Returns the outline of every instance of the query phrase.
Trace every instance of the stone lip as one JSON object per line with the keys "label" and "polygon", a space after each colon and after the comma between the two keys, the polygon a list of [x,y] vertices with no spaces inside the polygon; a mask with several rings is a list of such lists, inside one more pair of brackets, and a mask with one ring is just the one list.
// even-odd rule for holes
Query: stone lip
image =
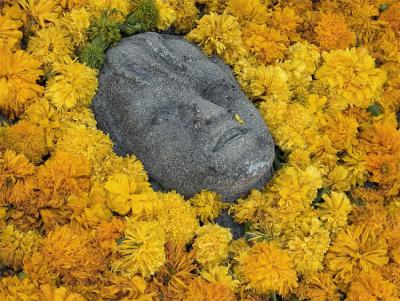
{"label": "stone lip", "polygon": [[[241,90],[230,68],[217,57],[208,58],[198,47],[179,36],[151,33],[144,33],[123,39],[114,47],[107,50],[105,63],[99,75],[99,89],[93,101],[92,108],[97,120],[98,128],[109,134],[113,142],[116,153],[120,155],[134,154],[141,160],[152,181],[157,182],[164,190],[174,190],[189,198],[204,188],[219,193],[224,200],[230,202],[244,196],[252,189],[261,189],[272,175],[272,165],[275,154],[273,141],[265,123],[257,110]],[[245,122],[242,126],[233,117],[238,113]]]}

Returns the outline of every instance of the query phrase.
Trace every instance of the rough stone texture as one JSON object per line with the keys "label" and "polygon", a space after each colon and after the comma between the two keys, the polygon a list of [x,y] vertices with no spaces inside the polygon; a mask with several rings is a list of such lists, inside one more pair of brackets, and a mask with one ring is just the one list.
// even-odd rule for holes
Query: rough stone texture
{"label": "rough stone texture", "polygon": [[[107,51],[105,63],[100,73],[98,92],[93,102],[93,109],[100,129],[109,134],[114,144],[115,150],[119,155],[135,154],[143,163],[151,179],[167,190],[175,190],[189,198],[202,189],[206,189],[217,192],[228,202],[246,194],[251,188],[261,188],[271,176],[274,156],[274,143],[263,120],[254,106],[241,90],[229,67],[217,58],[208,59],[198,47],[178,36],[144,33],[121,40],[119,44]],[[235,120],[234,115],[238,113],[245,122],[243,125]]]}

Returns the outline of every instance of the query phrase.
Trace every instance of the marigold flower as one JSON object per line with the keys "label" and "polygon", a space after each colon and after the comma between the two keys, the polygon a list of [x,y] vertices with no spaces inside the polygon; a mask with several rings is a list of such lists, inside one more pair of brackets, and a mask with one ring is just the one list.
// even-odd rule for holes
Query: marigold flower
{"label": "marigold flower", "polygon": [[245,54],[245,50],[242,43],[240,26],[235,17],[226,14],[220,15],[213,13],[212,14],[203,16],[198,22],[198,26],[187,35],[187,38],[191,41],[198,43],[203,49],[206,54],[210,56],[215,53],[222,57],[227,64],[234,64],[237,59]]}
{"label": "marigold flower", "polygon": [[40,166],[38,170],[38,185],[40,192],[41,206],[47,205],[53,208],[63,208],[67,197],[74,194],[78,195],[89,190],[90,182],[89,183],[90,168],[88,163],[82,156],[75,156],[66,152],[59,151],[52,156],[45,164]]}
{"label": "marigold flower", "polygon": [[17,0],[17,4],[18,3],[23,13],[23,19],[25,26],[25,30],[28,32],[32,31],[36,31],[37,29],[42,28],[52,23],[54,24],[58,22],[57,21],[61,12],[61,8],[58,4],[58,0]]}
{"label": "marigold flower", "polygon": [[159,16],[157,22],[157,29],[161,30],[165,30],[167,29],[175,22],[176,18],[176,13],[174,9],[166,2],[163,1],[165,0],[155,0],[155,4],[159,13]]}
{"label": "marigold flower", "polygon": [[26,199],[32,191],[34,187],[34,183],[35,167],[24,155],[20,154],[18,155],[14,152],[10,150],[7,150],[3,153],[0,152],[0,204],[11,204],[16,205],[26,200]]}
{"label": "marigold flower", "polygon": [[340,102],[337,106],[342,109],[346,109],[350,105],[354,105],[363,108],[369,107],[373,101],[379,97],[382,91],[382,86],[386,80],[386,76],[385,72],[375,67],[374,61],[365,48],[353,48],[344,50],[335,50],[323,53],[324,63],[320,69],[318,69],[315,75],[318,80],[327,85],[335,92],[336,96],[333,101]]}
{"label": "marigold flower", "polygon": [[235,292],[238,287],[240,282],[236,279],[233,279],[229,272],[229,267],[223,266],[219,266],[217,265],[201,271],[201,277],[211,283],[217,284],[219,283]]}
{"label": "marigold flower", "polygon": [[73,56],[73,45],[70,37],[68,32],[64,29],[59,26],[50,26],[40,30],[36,32],[34,36],[30,37],[27,50],[34,57],[39,61],[43,63],[48,72],[50,72],[53,63],[58,62],[63,62],[64,58]]}
{"label": "marigold flower", "polygon": [[288,75],[282,68],[270,65],[268,66],[261,66],[250,70],[246,76],[249,80],[250,84],[248,88],[251,98],[256,99],[260,99],[268,101],[273,100],[288,101],[291,95],[289,90],[288,81]]}
{"label": "marigold flower", "polygon": [[166,261],[165,263],[154,276],[153,281],[156,287],[166,299],[181,300],[191,280],[195,278],[194,272],[197,268],[194,258],[194,251],[186,252],[184,243],[177,243],[170,241],[166,243]]}
{"label": "marigold flower", "polygon": [[238,22],[242,25],[244,25],[247,23],[264,24],[267,20],[269,16],[266,5],[259,0],[230,0],[226,3],[226,7],[225,11],[230,14],[238,18]]}
{"label": "marigold flower", "polygon": [[127,227],[125,231],[125,235],[121,242],[116,249],[119,255],[121,256],[112,263],[112,270],[115,272],[120,272],[125,277],[132,278],[134,275],[139,274],[146,278],[148,278],[156,273],[165,262],[166,261],[165,250],[164,251],[165,237],[163,231],[160,231],[158,222],[138,221],[129,219],[127,223]]}
{"label": "marigold flower", "polygon": [[232,239],[232,235],[229,229],[221,227],[217,225],[211,224],[206,224],[197,231],[197,237],[193,245],[193,249],[195,253],[195,258],[201,265],[206,267],[211,266],[217,265],[228,257],[229,244]]}
{"label": "marigold flower", "polygon": [[34,163],[40,163],[42,159],[48,152],[45,134],[44,129],[41,127],[28,122],[29,121],[22,120],[17,123],[11,126],[7,127],[4,131],[4,143],[6,147],[15,151],[15,152],[24,154],[26,157]]}
{"label": "marigold flower", "polygon": [[167,241],[173,241],[177,243],[188,243],[194,236],[199,227],[199,223],[196,217],[196,211],[190,205],[190,203],[186,202],[182,196],[175,192],[159,193],[162,204],[156,218],[165,232]]}
{"label": "marigold flower", "polygon": [[56,110],[56,108],[50,104],[47,100],[41,99],[27,107],[23,116],[23,120],[27,121],[31,124],[38,126],[43,129],[47,148],[52,149],[60,132],[61,123],[60,121],[61,117]]}
{"label": "marigold flower", "polygon": [[256,56],[260,62],[266,64],[270,64],[274,62],[279,59],[283,59],[286,49],[287,51],[288,41],[287,36],[275,29],[267,27],[265,24],[260,25],[252,23],[250,23],[243,28],[243,42],[246,47],[250,53]]}
{"label": "marigold flower", "polygon": [[316,39],[322,50],[340,49],[344,49],[353,46],[355,43],[355,35],[350,29],[346,23],[346,20],[344,15],[337,14],[333,13],[322,13],[319,21],[314,30],[316,34]]}
{"label": "marigold flower", "polygon": [[87,4],[88,0],[60,0],[60,5],[64,8],[69,9],[67,10],[72,10],[74,8],[79,8]]}
{"label": "marigold flower", "polygon": [[0,300],[9,301],[42,301],[40,298],[38,289],[30,280],[26,279],[21,280],[16,276],[11,277],[7,277],[0,279]]}
{"label": "marigold flower", "polygon": [[79,48],[82,48],[86,43],[88,38],[86,32],[90,25],[90,15],[88,11],[84,8],[74,9],[65,15],[61,20],[62,24],[66,29],[69,33],[72,38],[73,44]]}
{"label": "marigold flower", "polygon": [[53,71],[57,74],[48,81],[45,92],[45,97],[51,100],[58,109],[67,108],[72,108],[77,105],[89,105],[96,92],[98,85],[97,74],[96,70],[90,68],[68,57],[64,57],[64,62],[55,62],[53,65]]}
{"label": "marigold flower", "polygon": [[22,268],[24,258],[31,256],[33,252],[37,250],[41,241],[40,235],[35,231],[29,231],[25,233],[15,229],[13,225],[8,225],[6,228],[0,231],[0,262],[10,267],[14,270],[17,271]]}
{"label": "marigold flower", "polygon": [[396,288],[394,284],[384,280],[381,274],[377,271],[372,271],[365,273],[361,273],[350,285],[350,287],[347,293],[347,300],[351,301],[372,300],[383,300],[387,301],[399,299],[396,293]]}
{"label": "marigold flower", "polygon": [[35,59],[32,56],[21,50],[12,53],[10,50],[2,49],[0,47],[0,64],[2,67],[0,71],[0,110],[10,118],[14,119],[22,114],[26,106],[34,101],[39,97],[43,90],[36,82],[43,73],[39,68],[41,64]]}
{"label": "marigold flower", "polygon": [[199,301],[218,301],[222,300],[227,301],[232,301],[236,300],[235,296],[232,290],[220,283],[209,283],[202,279],[196,278],[191,281],[184,297],[182,301],[190,301],[194,300]]}
{"label": "marigold flower", "polygon": [[3,48],[11,49],[18,48],[20,42],[22,38],[22,33],[19,29],[21,25],[21,23],[17,21],[12,19],[9,16],[5,15],[7,16],[0,15],[0,49]]}
{"label": "marigold flower", "polygon": [[323,198],[324,202],[318,205],[320,219],[323,221],[329,230],[335,233],[347,224],[347,218],[352,209],[352,206],[347,196],[342,192],[333,192],[329,195],[324,193]]}
{"label": "marigold flower", "polygon": [[[304,20],[299,16],[298,11],[293,7],[287,6],[285,7],[277,7],[273,10],[271,18],[267,19],[267,25],[270,26],[287,34],[294,40],[299,39],[294,34],[297,28]],[[296,4],[297,7],[300,4]]]}
{"label": "marigold flower", "polygon": [[400,3],[398,2],[394,2],[396,3],[390,4],[388,9],[383,12],[379,17],[380,20],[387,22],[388,25],[396,32],[400,32]]}
{"label": "marigold flower", "polygon": [[220,198],[218,194],[214,192],[210,192],[205,190],[203,190],[191,198],[189,201],[194,208],[196,212],[196,214],[199,218],[201,222],[205,223],[213,220],[218,217],[222,210],[225,206],[220,200]]}
{"label": "marigold flower", "polygon": [[96,280],[100,278],[100,273],[105,270],[105,261],[91,237],[89,233],[83,230],[69,226],[63,226],[55,229],[48,234],[44,239],[40,251],[46,264],[48,265],[50,272],[58,276],[66,283],[71,285],[78,284],[83,284],[96,283]]}
{"label": "marigold flower", "polygon": [[281,295],[285,296],[297,286],[297,276],[289,256],[287,252],[281,249],[275,243],[261,242],[256,244],[247,252],[246,252],[239,257],[239,270],[249,282],[249,286],[260,293],[278,292]]}
{"label": "marigold flower", "polygon": [[143,278],[139,276],[135,276],[130,279],[125,278],[110,272],[107,272],[104,278],[105,284],[102,285],[99,295],[106,300],[126,300],[149,301],[153,301],[155,296],[154,295],[156,294],[147,292],[147,283]]}
{"label": "marigold flower", "polygon": [[314,301],[339,300],[339,293],[336,286],[334,282],[331,274],[325,272],[321,272],[307,277],[305,279],[296,290],[297,295],[301,298],[301,300],[305,299],[309,299]]}
{"label": "marigold flower", "polygon": [[40,290],[39,297],[40,295],[40,300],[45,301],[85,301],[86,299],[82,296],[80,294],[74,293],[68,290],[64,287],[55,287],[49,285],[49,284],[45,284],[40,286]]}
{"label": "marigold flower", "polygon": [[326,257],[329,270],[336,274],[335,278],[339,281],[346,283],[348,283],[360,272],[370,272],[375,268],[383,265],[388,262],[386,241],[383,237],[379,237],[367,227],[360,225],[354,225],[346,228],[339,232],[328,252]]}
{"label": "marigold flower", "polygon": [[126,215],[132,210],[133,216],[139,218],[154,215],[156,211],[160,208],[160,201],[156,193],[152,189],[149,182],[138,180],[135,176],[124,174],[115,174],[109,178],[104,187],[110,194],[110,200],[108,201],[108,205],[112,211],[114,211],[122,215]]}
{"label": "marigold flower", "polygon": [[176,14],[176,18],[173,24],[175,28],[175,32],[179,34],[183,34],[189,32],[195,27],[199,12],[195,4],[195,1],[191,0],[166,0],[168,4],[172,7]]}

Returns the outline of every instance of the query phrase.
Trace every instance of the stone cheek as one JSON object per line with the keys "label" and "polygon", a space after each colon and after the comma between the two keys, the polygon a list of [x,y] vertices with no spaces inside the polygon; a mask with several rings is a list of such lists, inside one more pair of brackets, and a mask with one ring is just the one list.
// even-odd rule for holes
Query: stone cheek
{"label": "stone cheek", "polygon": [[[93,102],[93,109],[100,129],[109,134],[114,143],[116,152],[121,155],[134,154],[142,161],[151,179],[167,190],[175,190],[188,198],[202,189],[206,189],[218,192],[225,201],[232,201],[246,194],[251,188],[261,188],[271,176],[274,156],[274,143],[263,120],[256,109],[241,90],[229,67],[216,58],[209,59],[196,46],[177,36],[163,35],[155,33],[144,33],[124,39],[116,46],[108,50],[105,63],[99,76],[99,90]],[[237,122],[234,117],[237,113],[244,121],[244,125]]]}

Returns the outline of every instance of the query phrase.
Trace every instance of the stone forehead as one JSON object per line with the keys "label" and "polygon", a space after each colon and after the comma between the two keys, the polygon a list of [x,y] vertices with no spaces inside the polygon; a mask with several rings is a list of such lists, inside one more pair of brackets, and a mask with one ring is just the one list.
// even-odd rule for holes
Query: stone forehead
{"label": "stone forehead", "polygon": [[[151,84],[161,80],[166,80],[173,83],[184,83],[189,86],[195,86],[221,79],[232,84],[237,84],[229,68],[218,58],[214,57],[210,59],[195,45],[179,37],[171,35],[152,33],[145,34],[132,36],[123,40],[115,47],[110,49],[107,53],[107,61],[112,62],[110,65],[120,72],[124,70],[129,71],[129,79],[136,75],[137,83],[147,84]],[[141,66],[141,68],[131,68],[136,64]],[[114,59],[124,57],[125,61]],[[136,74],[131,74],[133,69]]]}

